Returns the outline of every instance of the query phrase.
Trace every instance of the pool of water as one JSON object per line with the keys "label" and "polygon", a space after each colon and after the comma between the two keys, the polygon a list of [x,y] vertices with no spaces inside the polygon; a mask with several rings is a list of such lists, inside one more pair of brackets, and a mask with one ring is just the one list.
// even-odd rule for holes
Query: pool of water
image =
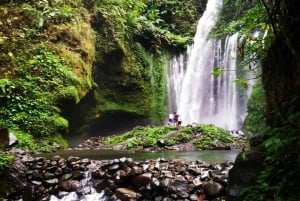
{"label": "pool of water", "polygon": [[100,160],[113,159],[125,157],[131,158],[135,160],[158,159],[158,158],[171,159],[184,159],[190,161],[194,161],[198,160],[203,161],[210,163],[219,163],[229,161],[234,161],[236,157],[240,152],[240,150],[216,150],[194,151],[173,151],[151,152],[141,152],[125,151],[103,150],[65,150],[59,151],[54,153],[40,154],[36,156],[43,156],[47,158],[50,158],[55,155],[59,155],[65,158],[72,156],[77,156],[83,158],[87,158],[96,160]]}

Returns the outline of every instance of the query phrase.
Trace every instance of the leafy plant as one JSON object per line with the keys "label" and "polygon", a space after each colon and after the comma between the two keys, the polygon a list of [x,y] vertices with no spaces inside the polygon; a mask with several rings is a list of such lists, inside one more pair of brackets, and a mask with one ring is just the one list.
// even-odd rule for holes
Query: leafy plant
{"label": "leafy plant", "polygon": [[202,136],[200,139],[195,139],[194,142],[193,142],[198,149],[205,149],[209,148],[214,141],[218,141],[226,143],[230,143],[234,141],[233,137],[228,132],[221,128],[215,126],[211,124],[207,125],[201,125],[197,127],[198,132],[201,132]]}
{"label": "leafy plant", "polygon": [[299,136],[298,134],[300,130],[299,125],[300,113],[291,114],[284,127],[275,129],[270,129],[268,133],[264,137],[265,139],[261,145],[265,151],[265,158],[263,163],[264,169],[260,173],[255,184],[246,189],[243,195],[246,200],[255,200],[259,201],[272,200],[288,200],[295,201],[299,199],[300,195],[298,189],[298,185],[300,185],[299,170],[300,164],[298,159],[300,158],[300,151],[298,147],[299,140]]}
{"label": "leafy plant", "polygon": [[14,160],[14,155],[4,153],[0,153],[0,171],[4,170],[9,167],[10,162]]}

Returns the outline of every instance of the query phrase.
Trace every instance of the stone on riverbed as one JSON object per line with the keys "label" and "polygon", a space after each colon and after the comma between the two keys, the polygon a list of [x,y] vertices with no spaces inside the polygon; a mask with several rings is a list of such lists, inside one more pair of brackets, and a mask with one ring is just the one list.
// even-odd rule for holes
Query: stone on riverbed
{"label": "stone on riverbed", "polygon": [[[118,159],[97,161],[75,157],[70,157],[66,160],[58,156],[52,157],[50,160],[43,157],[38,157],[34,158],[26,154],[17,154],[17,160],[25,167],[26,177],[23,178],[24,184],[20,189],[24,189],[25,186],[32,186],[32,197],[36,199],[41,199],[55,195],[56,200],[63,199],[64,192],[72,192],[65,195],[68,198],[72,196],[88,196],[88,194],[97,194],[104,196],[106,200],[151,200],[193,200],[201,194],[205,193],[209,199],[226,195],[224,191],[228,177],[228,171],[232,168],[232,163],[228,162],[219,164],[208,164],[201,161],[187,161],[180,159],[168,160],[162,159],[139,161],[134,161],[130,158],[122,158]],[[14,192],[14,198],[18,199],[23,192]]]}

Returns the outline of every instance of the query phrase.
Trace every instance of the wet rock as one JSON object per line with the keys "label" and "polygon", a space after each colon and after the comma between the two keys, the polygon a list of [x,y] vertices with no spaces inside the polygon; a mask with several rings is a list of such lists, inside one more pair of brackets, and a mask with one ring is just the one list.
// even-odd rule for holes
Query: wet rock
{"label": "wet rock", "polygon": [[137,193],[134,191],[130,189],[126,188],[117,188],[115,192],[116,195],[118,199],[122,200],[123,201],[132,201],[136,200],[137,196]]}
{"label": "wet rock", "polygon": [[52,179],[56,176],[54,174],[49,172],[45,172],[43,175],[43,178],[47,179],[45,180]]}
{"label": "wet rock", "polygon": [[120,165],[118,164],[112,164],[114,165],[110,165],[107,169],[108,174],[112,175],[117,172],[118,169],[119,171]]}
{"label": "wet rock", "polygon": [[83,172],[79,170],[76,170],[72,172],[72,178],[76,180],[80,180],[84,178],[84,172]]}
{"label": "wet rock", "polygon": [[132,167],[133,174],[141,174],[145,171],[144,170],[143,168],[138,166],[133,166],[135,167]]}
{"label": "wet rock", "polygon": [[229,171],[229,180],[227,192],[228,196],[227,195],[228,201],[241,201],[243,200],[242,195],[242,191],[250,185],[254,183],[257,177],[257,176],[260,172],[262,170],[263,152],[259,150],[255,150],[253,147],[252,151],[246,152],[244,158],[241,153],[237,156],[234,167]]}
{"label": "wet rock", "polygon": [[211,198],[215,198],[220,196],[224,194],[225,193],[224,190],[223,186],[219,183],[212,181],[207,181],[209,182],[204,182],[203,185],[203,189],[206,195]]}
{"label": "wet rock", "polygon": [[[154,160],[134,161],[130,158],[123,158],[111,160],[94,161],[77,157],[70,157],[66,160],[58,156],[53,157],[49,160],[42,157],[38,157],[33,159],[25,154],[20,161],[26,168],[25,180],[30,182],[23,185],[25,186],[34,185],[33,198],[40,200],[50,195],[54,195],[63,199],[71,199],[72,195],[76,195],[79,199],[83,199],[89,194],[97,196],[95,192],[104,194],[108,200],[196,200],[196,196],[205,192],[209,199],[213,199],[224,194],[228,172],[232,167],[232,163],[215,164],[213,165],[199,161],[193,162],[182,160],[166,160],[162,158]],[[62,198],[62,191],[70,192]]]}
{"label": "wet rock", "polygon": [[98,193],[108,188],[106,187],[109,185],[107,181],[101,180],[93,182],[96,183],[94,185],[96,190]]}
{"label": "wet rock", "polygon": [[45,183],[49,185],[53,185],[58,184],[58,179],[56,178],[52,179],[50,179],[45,181]]}
{"label": "wet rock", "polygon": [[80,182],[76,180],[68,180],[61,182],[61,184],[59,186],[60,190],[67,191],[67,192],[76,191],[80,186]]}
{"label": "wet rock", "polygon": [[138,189],[142,188],[140,187],[145,187],[150,184],[152,176],[152,174],[150,173],[145,173],[140,175],[139,175],[132,179],[132,182],[134,186]]}
{"label": "wet rock", "polygon": [[72,177],[72,173],[67,173],[63,175],[59,178],[61,179],[59,180],[64,181],[71,179]]}

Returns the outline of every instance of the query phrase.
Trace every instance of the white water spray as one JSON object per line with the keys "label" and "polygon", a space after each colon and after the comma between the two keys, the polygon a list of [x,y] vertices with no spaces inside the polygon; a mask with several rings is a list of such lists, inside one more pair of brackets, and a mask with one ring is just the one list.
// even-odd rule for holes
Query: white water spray
{"label": "white water spray", "polygon": [[[209,39],[209,33],[216,24],[222,5],[222,0],[209,0],[205,11],[198,23],[197,30],[194,40],[194,44],[189,47],[186,54],[187,60],[184,55],[174,56],[171,62],[171,68],[169,73],[168,82],[169,108],[170,112],[177,111],[181,117],[184,125],[196,123],[214,124],[228,130],[233,130],[240,129],[246,113],[246,102],[241,100],[237,85],[233,82],[237,77],[237,59],[236,61],[238,33],[227,37],[224,45],[222,40]],[[210,73],[215,66],[223,69],[222,75],[217,78]]]}

